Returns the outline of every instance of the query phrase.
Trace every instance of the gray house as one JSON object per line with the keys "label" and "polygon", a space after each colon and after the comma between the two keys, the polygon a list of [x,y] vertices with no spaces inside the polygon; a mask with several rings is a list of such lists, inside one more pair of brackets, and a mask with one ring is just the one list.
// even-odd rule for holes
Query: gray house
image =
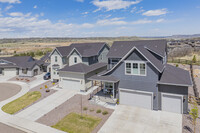
{"label": "gray house", "polygon": [[167,42],[164,40],[146,40],[142,41],[124,41],[114,42],[107,56],[108,58],[108,70],[102,74],[90,76],[89,80],[98,81],[103,81],[105,86],[104,87],[105,90],[111,90],[112,95],[115,99],[119,99],[119,103],[132,106],[136,106],[148,109],[155,110],[160,110],[178,113],[188,113],[188,87],[193,85],[191,79],[189,72],[171,65],[167,64]]}
{"label": "gray house", "polygon": [[52,52],[50,55],[51,61],[51,80],[54,81],[59,81],[59,87],[66,89],[72,88],[75,89],[82,91],[87,91],[92,85],[92,81],[87,80],[87,78],[103,71],[107,69],[107,59],[108,61],[107,55],[109,51],[110,47],[105,43],[97,42],[93,43],[76,43],[69,45],[71,46],[58,47],[54,50]]}
{"label": "gray house", "polygon": [[29,56],[18,56],[16,57],[1,57],[0,60],[0,76],[17,76],[17,75],[25,77],[31,77],[40,74],[40,66],[38,61],[33,58]]}

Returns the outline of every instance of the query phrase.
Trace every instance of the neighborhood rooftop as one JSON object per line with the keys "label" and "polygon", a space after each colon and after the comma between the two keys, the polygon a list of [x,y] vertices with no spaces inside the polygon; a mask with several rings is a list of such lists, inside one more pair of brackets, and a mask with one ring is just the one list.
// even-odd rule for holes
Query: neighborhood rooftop
{"label": "neighborhood rooftop", "polygon": [[66,66],[62,69],[58,70],[60,71],[73,72],[77,73],[81,73],[85,74],[101,68],[104,67],[108,66],[107,65],[107,63],[96,63],[88,66],[88,65],[81,63],[76,64],[71,66]]}
{"label": "neighborhood rooftop", "polygon": [[98,54],[103,47],[106,43],[104,42],[97,42],[93,43],[74,43],[69,46],[58,47],[56,48],[63,57],[66,56],[68,56],[73,49],[77,50],[78,53],[83,57],[89,57],[98,55]]}

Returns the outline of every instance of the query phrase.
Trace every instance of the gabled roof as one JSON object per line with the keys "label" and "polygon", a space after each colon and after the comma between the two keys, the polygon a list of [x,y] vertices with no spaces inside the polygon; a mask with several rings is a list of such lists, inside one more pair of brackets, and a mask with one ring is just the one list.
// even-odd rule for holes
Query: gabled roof
{"label": "gabled roof", "polygon": [[191,76],[189,72],[183,69],[179,68],[176,67],[168,64],[166,64],[166,66],[162,74],[160,81],[157,83],[160,84],[170,85],[185,86],[192,86],[193,84],[191,78]]}
{"label": "gabled roof", "polygon": [[51,57],[49,57],[50,53],[49,51],[48,53],[46,53],[42,58],[41,56],[40,60],[45,61]]}
{"label": "gabled roof", "polygon": [[77,73],[86,74],[100,68],[108,66],[107,65],[107,63],[96,63],[88,66],[88,65],[81,63],[76,64],[71,66],[66,66],[62,69],[58,70],[64,72],[72,72]]}
{"label": "gabled roof", "polygon": [[98,55],[100,51],[106,43],[102,42],[97,42],[93,43],[75,43],[71,44],[71,47],[76,49],[81,55],[83,57],[89,57]]}
{"label": "gabled roof", "polygon": [[61,56],[66,57],[64,56],[68,56],[74,51],[72,50],[77,50],[77,52],[81,55],[79,56],[85,57],[89,57],[98,55],[101,49],[106,45],[107,45],[106,43],[102,42],[97,42],[93,43],[73,43],[69,46],[58,47],[54,50],[57,50],[60,55],[61,53]]}
{"label": "gabled roof", "polygon": [[[156,46],[158,48],[156,51],[159,51],[159,54],[157,53],[159,56],[161,53],[165,54],[166,47],[166,43],[167,44],[165,40],[141,40],[139,41],[120,41],[114,42],[107,56],[109,57],[107,58],[120,58],[121,60],[110,70],[105,73],[106,74],[114,70],[122,61],[136,49],[139,53],[155,67],[160,73],[162,72],[164,68],[164,64],[162,64],[162,62],[154,56],[152,54],[149,50],[151,48],[149,47],[154,48],[154,54]],[[148,46],[148,50],[147,48]]]}
{"label": "gabled roof", "polygon": [[[4,64],[0,64],[1,67],[12,67],[16,66],[14,67],[27,68],[33,68],[36,64],[37,66],[37,60],[34,59],[30,56],[15,56],[11,57],[0,57],[0,61],[1,59],[4,60],[11,62],[12,63],[7,64],[8,65]],[[12,64],[13,63],[14,64],[10,66],[9,64]]]}
{"label": "gabled roof", "polygon": [[164,57],[165,56],[165,52],[167,45],[167,44],[166,40],[140,40],[138,41],[115,41],[110,49],[110,50],[107,56],[109,57],[107,58],[121,58],[125,56],[133,47],[137,47],[141,46],[145,48],[147,48],[152,51]]}

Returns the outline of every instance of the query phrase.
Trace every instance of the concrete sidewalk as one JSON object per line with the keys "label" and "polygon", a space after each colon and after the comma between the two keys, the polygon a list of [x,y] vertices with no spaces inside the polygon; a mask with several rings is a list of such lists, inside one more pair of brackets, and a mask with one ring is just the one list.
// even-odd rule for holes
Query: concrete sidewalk
{"label": "concrete sidewalk", "polygon": [[20,130],[24,131],[28,133],[65,133],[65,132],[55,129],[45,125],[28,120],[14,116],[10,115],[2,115],[4,116],[0,116],[0,122],[5,123],[5,124],[14,128],[16,128]]}
{"label": "concrete sidewalk", "polygon": [[10,83],[20,85],[22,89],[21,90],[21,91],[14,96],[1,102],[0,103],[0,115],[3,115],[8,113],[3,112],[1,109],[4,105],[10,102],[11,102],[16,99],[22,96],[28,92],[30,90],[27,84],[22,82],[16,81],[6,81],[4,82],[0,82],[1,83]]}
{"label": "concrete sidewalk", "polygon": [[29,120],[34,121],[35,121],[52,110],[63,103],[67,100],[74,96],[77,92],[78,91],[74,90],[62,89],[64,90],[59,90],[53,94],[49,96],[41,101],[31,106],[23,111],[22,111],[15,115],[15,116]]}
{"label": "concrete sidewalk", "polygon": [[35,80],[29,83],[28,84],[31,89],[46,82],[48,82],[48,80],[44,80],[43,77],[45,74],[44,72],[43,74],[42,74],[35,76],[37,78]]}

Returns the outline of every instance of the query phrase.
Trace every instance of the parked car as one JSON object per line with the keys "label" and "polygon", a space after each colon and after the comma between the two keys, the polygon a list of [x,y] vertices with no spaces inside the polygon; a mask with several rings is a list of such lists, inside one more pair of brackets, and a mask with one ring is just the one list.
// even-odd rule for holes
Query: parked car
{"label": "parked car", "polygon": [[51,78],[51,76],[50,72],[49,72],[45,74],[43,78],[45,80],[47,80]]}

